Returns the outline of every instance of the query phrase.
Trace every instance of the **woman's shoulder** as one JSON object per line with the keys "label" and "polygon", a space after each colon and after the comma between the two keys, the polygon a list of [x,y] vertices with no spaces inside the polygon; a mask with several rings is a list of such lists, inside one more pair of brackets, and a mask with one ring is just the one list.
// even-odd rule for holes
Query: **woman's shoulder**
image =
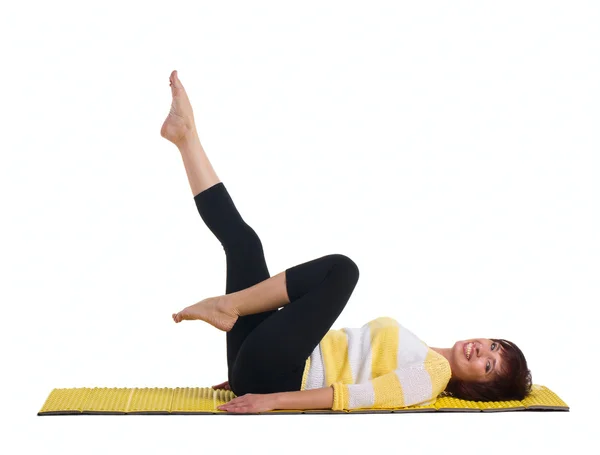
{"label": "woman's shoulder", "polygon": [[425,368],[428,373],[431,380],[433,395],[436,396],[443,392],[451,378],[452,373],[449,361],[442,355],[430,348],[429,347],[425,364]]}
{"label": "woman's shoulder", "polygon": [[363,327],[368,325],[374,327],[395,327],[400,325],[397,320],[391,317],[385,316],[381,316],[367,322]]}

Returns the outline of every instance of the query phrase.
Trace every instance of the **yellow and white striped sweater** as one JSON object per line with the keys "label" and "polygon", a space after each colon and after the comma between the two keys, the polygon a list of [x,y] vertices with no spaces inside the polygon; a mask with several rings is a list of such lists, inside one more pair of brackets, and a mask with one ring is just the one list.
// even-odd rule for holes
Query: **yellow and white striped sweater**
{"label": "yellow and white striped sweater", "polygon": [[305,390],[333,386],[334,396],[332,410],[345,410],[363,408],[396,408],[417,405],[426,405],[434,403],[438,395],[443,392],[451,377],[451,369],[448,360],[443,356],[430,348],[410,331],[390,317],[380,317],[368,322],[360,328],[345,328],[329,331],[307,359],[303,375],[301,390]]}

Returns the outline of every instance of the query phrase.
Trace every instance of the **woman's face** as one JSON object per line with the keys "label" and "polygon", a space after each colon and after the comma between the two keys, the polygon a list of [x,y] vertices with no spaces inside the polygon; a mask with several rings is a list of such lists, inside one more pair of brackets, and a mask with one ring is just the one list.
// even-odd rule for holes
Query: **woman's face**
{"label": "woman's face", "polygon": [[482,382],[488,382],[501,372],[502,362],[502,358],[500,354],[501,348],[500,344],[490,339],[480,338],[457,341],[451,349],[451,360],[452,375],[457,378],[465,381]]}

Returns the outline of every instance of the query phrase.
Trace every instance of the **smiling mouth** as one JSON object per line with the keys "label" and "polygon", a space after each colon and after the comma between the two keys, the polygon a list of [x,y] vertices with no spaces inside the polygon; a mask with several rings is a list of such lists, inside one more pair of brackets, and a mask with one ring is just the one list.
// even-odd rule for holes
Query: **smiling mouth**
{"label": "smiling mouth", "polygon": [[468,342],[463,345],[463,349],[465,354],[465,356],[467,359],[469,361],[474,349],[474,343],[472,342]]}

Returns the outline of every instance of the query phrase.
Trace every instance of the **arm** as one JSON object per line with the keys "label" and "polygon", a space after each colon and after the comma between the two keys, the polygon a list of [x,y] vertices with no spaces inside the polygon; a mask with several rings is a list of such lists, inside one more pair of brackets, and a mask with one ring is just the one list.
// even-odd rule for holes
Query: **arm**
{"label": "arm", "polygon": [[340,410],[364,408],[385,409],[403,408],[409,406],[418,405],[435,400],[439,393],[443,391],[451,376],[450,364],[446,361],[431,360],[425,364],[419,364],[402,367],[361,384],[346,384],[342,382],[333,383],[334,397],[333,410]]}
{"label": "arm", "polygon": [[250,393],[237,397],[226,403],[217,407],[217,410],[235,413],[259,413],[279,409],[291,409],[295,410],[318,409],[331,409],[334,396],[334,391],[332,387],[324,388],[299,391],[270,393],[264,394],[254,394]]}
{"label": "arm", "polygon": [[327,387],[323,388],[299,391],[283,392],[274,393],[275,403],[275,409],[291,409],[295,410],[318,409],[331,409],[333,404],[333,387]]}

